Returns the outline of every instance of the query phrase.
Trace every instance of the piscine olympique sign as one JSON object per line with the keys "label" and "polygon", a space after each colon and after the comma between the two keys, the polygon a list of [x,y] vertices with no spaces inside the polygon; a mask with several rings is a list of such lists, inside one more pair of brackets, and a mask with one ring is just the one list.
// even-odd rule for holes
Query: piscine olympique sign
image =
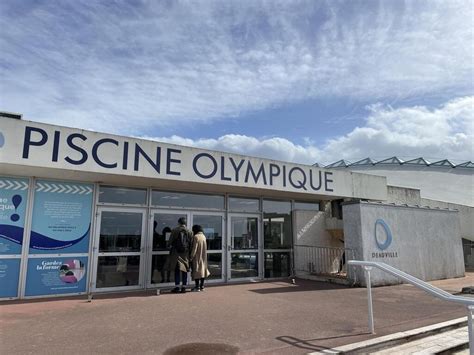
{"label": "piscine olympique sign", "polygon": [[[186,147],[152,141],[105,134],[70,128],[12,119],[0,119],[0,131],[3,137],[3,147],[0,147],[0,162],[40,167],[144,177],[193,182],[201,182],[225,185],[248,187],[326,195],[353,196],[352,172],[332,171],[309,166]],[[374,178],[370,191],[378,197],[385,188],[385,179]]]}

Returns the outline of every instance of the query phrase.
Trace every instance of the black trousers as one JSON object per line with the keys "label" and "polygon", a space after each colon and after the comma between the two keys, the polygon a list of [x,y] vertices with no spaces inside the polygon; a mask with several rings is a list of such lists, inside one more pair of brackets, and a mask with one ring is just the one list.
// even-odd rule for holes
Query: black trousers
{"label": "black trousers", "polygon": [[201,279],[195,279],[195,287],[198,288],[203,288],[204,286],[204,281],[205,279],[203,278],[199,278]]}

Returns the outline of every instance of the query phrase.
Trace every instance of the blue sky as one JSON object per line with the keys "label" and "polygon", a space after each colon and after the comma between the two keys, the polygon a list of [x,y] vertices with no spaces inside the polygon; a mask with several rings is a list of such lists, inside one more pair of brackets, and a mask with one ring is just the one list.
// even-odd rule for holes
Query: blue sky
{"label": "blue sky", "polygon": [[396,155],[408,157],[449,158],[458,161],[474,160],[473,8],[469,1],[110,1],[21,1],[5,0],[0,3],[0,110],[24,113],[25,119],[214,149],[305,163],[329,163],[343,158],[352,161],[369,156],[377,158]]}

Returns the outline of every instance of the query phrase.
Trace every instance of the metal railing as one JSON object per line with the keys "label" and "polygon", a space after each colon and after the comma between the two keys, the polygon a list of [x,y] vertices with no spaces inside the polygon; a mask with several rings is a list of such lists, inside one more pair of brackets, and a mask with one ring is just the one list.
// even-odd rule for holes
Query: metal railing
{"label": "metal railing", "polygon": [[474,354],[474,341],[473,322],[474,300],[473,298],[459,296],[455,296],[449,293],[415,277],[399,270],[391,266],[381,262],[349,260],[348,262],[349,266],[362,266],[365,270],[368,299],[368,313],[369,329],[371,333],[375,334],[374,325],[372,300],[371,281],[371,277],[370,273],[373,267],[377,268],[402,280],[413,285],[418,288],[423,290],[433,296],[443,300],[463,304],[467,307],[468,313],[468,324],[469,342],[470,354]]}
{"label": "metal railing", "polygon": [[311,274],[317,275],[332,276],[340,278],[347,278],[348,270],[347,271],[346,261],[354,259],[354,251],[346,248],[326,247],[303,245],[295,245],[294,248],[295,272],[305,272]]}

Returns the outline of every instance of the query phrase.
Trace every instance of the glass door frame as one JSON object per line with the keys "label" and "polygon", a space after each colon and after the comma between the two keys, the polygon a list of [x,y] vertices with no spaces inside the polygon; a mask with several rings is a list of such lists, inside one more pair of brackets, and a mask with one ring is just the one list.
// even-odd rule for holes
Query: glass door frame
{"label": "glass door frame", "polygon": [[[97,206],[96,217],[96,221],[94,233],[93,252],[93,259],[91,289],[94,292],[110,292],[143,289],[144,285],[146,252],[146,248],[145,246],[147,238],[147,208],[141,207],[119,207]],[[99,252],[100,239],[100,235],[102,220],[101,221],[102,212],[117,212],[140,213],[142,214],[142,223],[140,251],[135,252]],[[105,287],[97,288],[97,277],[98,259],[102,256],[140,256],[139,275],[139,280],[137,285],[127,286]]]}
{"label": "glass door frame", "polygon": [[[169,283],[152,283],[151,277],[152,275],[152,261],[154,255],[169,255],[170,250],[153,250],[154,224],[154,215],[158,213],[159,214],[177,215],[176,214],[187,216],[186,217],[188,223],[187,228],[191,230],[190,222],[190,218],[191,212],[188,210],[173,209],[155,208],[151,208],[149,211],[149,218],[147,227],[148,235],[146,246],[146,267],[145,277],[146,279],[145,286],[147,289],[152,288],[159,288],[163,287],[168,288],[172,285],[174,285],[174,275],[173,277],[173,281]],[[170,228],[173,229],[178,226],[178,220],[176,220],[174,225]],[[175,271],[170,271],[173,276]]]}
{"label": "glass door frame", "polygon": [[194,222],[194,216],[220,216],[222,219],[222,246],[221,250],[207,250],[207,254],[221,254],[221,266],[222,270],[220,279],[206,279],[206,283],[222,283],[226,281],[227,273],[231,271],[226,268],[227,262],[227,257],[226,253],[227,245],[226,221],[225,212],[196,211],[192,211],[191,214],[191,219],[192,225],[196,224]]}
{"label": "glass door frame", "polygon": [[[225,252],[227,261],[226,263],[227,269],[226,282],[238,282],[256,280],[263,280],[263,247],[262,224],[262,213],[247,213],[231,212],[233,213],[228,213],[227,218],[228,224],[227,222],[226,254]],[[232,217],[246,217],[257,218],[257,223],[258,245],[256,249],[232,249]],[[248,277],[232,278],[231,273],[231,265],[232,257],[231,257],[233,253],[254,253],[257,252],[258,270],[258,275],[255,277]]]}

